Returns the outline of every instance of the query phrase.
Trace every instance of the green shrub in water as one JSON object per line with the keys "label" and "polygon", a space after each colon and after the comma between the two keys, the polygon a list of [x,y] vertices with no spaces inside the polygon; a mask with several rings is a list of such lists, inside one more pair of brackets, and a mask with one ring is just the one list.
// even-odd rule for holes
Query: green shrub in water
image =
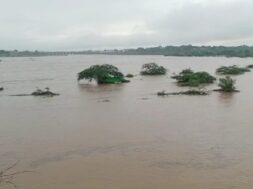
{"label": "green shrub in water", "polygon": [[186,69],[182,71],[177,75],[171,77],[174,79],[176,79],[179,85],[184,86],[196,87],[202,84],[210,84],[212,83],[217,79],[208,73],[206,72],[195,72],[190,69]]}
{"label": "green shrub in water", "polygon": [[155,63],[146,63],[148,64],[144,64],[142,67],[141,75],[165,75],[167,71],[163,66],[160,66]]}
{"label": "green shrub in water", "polygon": [[239,67],[235,65],[231,66],[223,66],[217,69],[216,72],[217,74],[226,75],[237,75],[244,74],[246,72],[250,72],[250,69],[247,67]]}
{"label": "green shrub in water", "polygon": [[78,80],[86,79],[87,80],[92,81],[93,79],[97,81],[98,84],[111,84],[120,83],[129,82],[129,81],[125,79],[123,74],[120,72],[119,72],[118,68],[112,65],[106,64],[102,64],[104,65],[93,65],[79,73],[78,74]]}
{"label": "green shrub in water", "polygon": [[236,91],[235,84],[236,81],[231,78],[230,76],[226,76],[225,78],[221,78],[220,77],[218,86],[220,87],[220,91],[229,92],[231,92]]}

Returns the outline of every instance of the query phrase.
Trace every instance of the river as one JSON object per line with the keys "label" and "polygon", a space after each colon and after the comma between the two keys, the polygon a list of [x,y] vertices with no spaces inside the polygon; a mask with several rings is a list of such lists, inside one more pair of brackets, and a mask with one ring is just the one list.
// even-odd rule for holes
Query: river
{"label": "river", "polygon": [[[154,94],[162,90],[169,92],[177,92],[188,88],[177,87],[175,81],[169,77],[187,67],[197,71],[207,71],[215,75],[215,69],[222,65],[247,65],[253,62],[252,58],[243,59],[239,58],[205,57],[123,56],[99,55],[87,55],[83,56],[72,56],[21,58],[1,58],[0,67],[0,85],[6,89],[0,93],[0,169],[19,161],[13,171],[28,170],[32,172],[22,174],[15,177],[14,181],[20,189],[67,189],[71,188],[78,189],[155,189],[186,189],[253,189],[253,118],[252,114],[253,106],[253,89],[251,85],[253,78],[253,73],[248,73],[235,77],[237,88],[241,93],[228,94],[212,93],[207,96],[179,96],[159,97]],[[155,62],[166,67],[168,71],[167,76],[157,76],[151,77],[138,75],[125,84],[97,86],[93,84],[77,83],[77,73],[94,64],[112,64],[118,67],[124,74],[138,74],[143,63]],[[60,93],[60,96],[48,98],[27,96],[23,97],[8,96],[16,94],[33,92],[37,87],[41,88],[50,87],[51,91]],[[217,83],[207,86],[207,90],[217,88]],[[5,189],[12,186],[0,186]]]}

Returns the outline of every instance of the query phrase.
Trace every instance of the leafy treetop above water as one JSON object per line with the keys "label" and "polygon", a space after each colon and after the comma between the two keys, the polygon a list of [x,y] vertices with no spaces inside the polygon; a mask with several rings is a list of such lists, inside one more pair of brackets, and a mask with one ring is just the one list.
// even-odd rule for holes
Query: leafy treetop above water
{"label": "leafy treetop above water", "polygon": [[226,76],[225,78],[221,78],[220,77],[218,86],[221,88],[220,91],[228,92],[232,92],[236,91],[235,84],[236,81],[231,78],[230,76]]}
{"label": "leafy treetop above water", "polygon": [[141,75],[165,75],[167,71],[163,66],[160,66],[155,63],[146,63],[148,64],[144,64],[142,67]]}
{"label": "leafy treetop above water", "polygon": [[246,72],[250,72],[250,69],[247,67],[239,67],[235,65],[231,66],[222,66],[216,70],[217,75],[218,74],[225,75],[237,75],[244,74]]}
{"label": "leafy treetop above water", "polygon": [[196,87],[202,84],[210,84],[212,83],[217,79],[208,73],[206,72],[195,72],[190,69],[186,69],[182,71],[177,75],[171,77],[174,79],[176,79],[179,85],[184,86]]}
{"label": "leafy treetop above water", "polygon": [[112,65],[106,64],[102,64],[104,65],[93,65],[79,73],[78,74],[78,80],[80,80],[85,79],[90,81],[94,79],[95,80],[96,80],[98,84],[110,84],[127,82],[129,81],[125,79],[123,74],[118,70],[118,68]]}

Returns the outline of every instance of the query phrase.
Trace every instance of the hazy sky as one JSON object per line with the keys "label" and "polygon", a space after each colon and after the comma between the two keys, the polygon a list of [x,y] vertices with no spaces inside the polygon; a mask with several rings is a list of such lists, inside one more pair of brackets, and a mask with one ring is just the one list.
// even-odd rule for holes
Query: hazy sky
{"label": "hazy sky", "polygon": [[253,0],[0,0],[0,21],[1,25],[0,30],[0,49],[37,50],[68,50],[126,48],[142,46],[175,45],[187,44],[204,45],[240,45],[242,44],[253,45]]}

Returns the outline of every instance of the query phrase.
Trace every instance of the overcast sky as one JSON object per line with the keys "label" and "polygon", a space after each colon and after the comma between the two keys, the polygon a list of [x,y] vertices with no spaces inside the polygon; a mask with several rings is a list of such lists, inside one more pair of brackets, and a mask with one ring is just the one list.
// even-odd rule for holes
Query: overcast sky
{"label": "overcast sky", "polygon": [[240,45],[242,44],[253,45],[253,0],[0,0],[1,4],[0,9],[0,49],[37,50],[76,50],[97,49],[128,48],[141,46],[146,47],[150,46],[191,44],[198,45]]}

